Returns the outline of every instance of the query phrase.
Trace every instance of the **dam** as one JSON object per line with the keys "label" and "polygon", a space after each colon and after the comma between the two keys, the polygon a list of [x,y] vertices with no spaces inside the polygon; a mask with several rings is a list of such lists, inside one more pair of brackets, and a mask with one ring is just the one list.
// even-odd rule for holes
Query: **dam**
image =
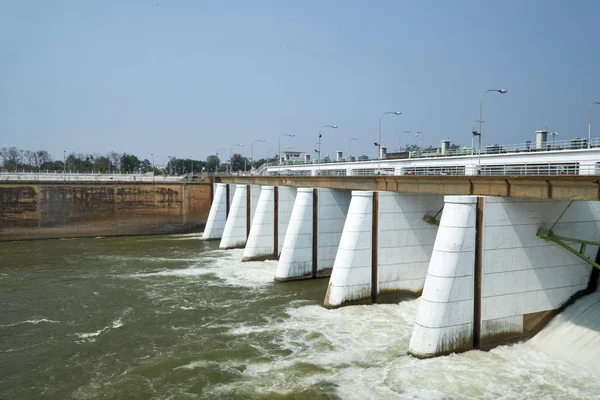
{"label": "dam", "polygon": [[[490,349],[499,345],[533,337],[561,310],[578,298],[595,290],[599,266],[596,262],[600,235],[600,184],[597,177],[595,160],[600,150],[591,148],[545,154],[547,165],[566,165],[577,158],[579,162],[568,172],[561,168],[547,169],[545,174],[534,173],[515,175],[504,172],[515,169],[503,167],[503,173],[494,173],[487,165],[499,162],[489,157],[482,166],[483,174],[468,174],[470,157],[441,157],[433,163],[464,164],[457,174],[407,174],[405,165],[415,160],[393,160],[370,175],[358,176],[352,171],[369,169],[369,161],[328,166],[331,171],[346,166],[345,173],[321,174],[324,166],[312,164],[277,166],[261,171],[261,175],[217,178],[215,193],[204,239],[219,239],[221,249],[244,248],[243,261],[275,259],[274,281],[286,281],[327,278],[329,282],[321,305],[333,309],[347,305],[377,303],[407,295],[421,297],[414,323],[408,353],[418,358],[428,358],[474,349]],[[492,157],[514,158],[515,154],[500,154]],[[281,208],[278,203],[281,192],[285,199]],[[535,164],[519,155],[521,163]],[[540,157],[538,153],[526,156],[533,159]]]}

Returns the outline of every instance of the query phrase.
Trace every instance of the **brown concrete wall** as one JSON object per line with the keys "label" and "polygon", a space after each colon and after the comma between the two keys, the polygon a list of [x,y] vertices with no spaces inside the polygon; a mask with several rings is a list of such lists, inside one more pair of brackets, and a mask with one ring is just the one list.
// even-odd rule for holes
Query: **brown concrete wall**
{"label": "brown concrete wall", "polygon": [[0,183],[0,241],[73,237],[133,235],[189,232],[198,231],[204,227],[210,209],[211,197],[211,183],[165,184],[143,183],[62,183]]}

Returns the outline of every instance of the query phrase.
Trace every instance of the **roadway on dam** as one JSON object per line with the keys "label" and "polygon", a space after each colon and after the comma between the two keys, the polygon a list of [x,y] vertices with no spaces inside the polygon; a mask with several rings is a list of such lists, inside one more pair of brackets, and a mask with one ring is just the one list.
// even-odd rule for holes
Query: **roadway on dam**
{"label": "roadway on dam", "polygon": [[600,177],[596,175],[545,175],[461,176],[393,176],[388,176],[223,176],[214,178],[216,182],[234,184],[250,184],[266,186],[283,186],[313,188],[324,188],[373,191],[372,190],[428,194],[496,196],[522,198],[565,200],[600,200]]}
{"label": "roadway on dam", "polygon": [[[593,363],[597,364],[599,299],[590,295],[547,328],[539,340],[497,348],[489,352],[473,351],[424,361],[406,355],[419,301],[411,298],[396,304],[346,307],[332,311],[321,307],[328,280],[277,283],[273,281],[275,261],[241,263],[242,250],[217,251],[218,242],[200,241],[200,235],[186,235],[58,240],[0,243],[0,286],[2,310],[0,317],[0,399],[61,399],[134,398],[138,399],[235,398],[327,399],[462,398],[595,398],[600,390]],[[569,341],[577,348],[571,352]]]}

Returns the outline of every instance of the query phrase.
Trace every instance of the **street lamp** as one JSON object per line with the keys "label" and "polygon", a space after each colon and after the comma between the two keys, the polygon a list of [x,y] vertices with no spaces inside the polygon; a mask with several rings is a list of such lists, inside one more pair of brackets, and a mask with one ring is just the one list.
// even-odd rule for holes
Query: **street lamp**
{"label": "street lamp", "polygon": [[[556,132],[550,132],[550,133],[552,136],[552,148],[554,149],[555,136],[559,134]],[[589,144],[589,141],[588,142]]]}
{"label": "street lamp", "polygon": [[415,138],[419,137],[419,150],[422,154],[422,131],[421,133],[420,131],[415,133]]}
{"label": "street lamp", "polygon": [[232,173],[232,152],[234,147],[243,147],[243,144],[235,144],[230,146],[230,155],[229,170],[230,176]]}
{"label": "street lamp", "polygon": [[589,115],[588,134],[588,149],[591,148],[591,130],[592,112],[592,106],[595,104],[600,104],[600,101],[595,101],[591,103],[589,107]]}
{"label": "street lamp", "polygon": [[275,153],[275,150],[271,149],[269,149],[268,151],[267,149],[266,162],[267,168],[269,165],[269,155],[271,152]]}
{"label": "street lamp", "polygon": [[400,152],[401,146],[401,137],[403,133],[411,133],[411,131],[404,130],[400,132],[399,137],[398,146],[398,150],[396,151]]}
{"label": "street lamp", "polygon": [[317,175],[320,175],[320,166],[321,146],[321,139],[322,135],[321,133],[324,128],[330,128],[335,129],[339,127],[336,125],[323,125],[319,131],[318,140],[318,148],[317,171]]}
{"label": "street lamp", "polygon": [[291,133],[293,134],[285,134],[281,135],[279,139],[278,154],[278,165],[281,165],[281,140],[282,138],[287,136],[291,137],[295,137],[295,134]]}
{"label": "street lamp", "polygon": [[255,142],[262,142],[262,143],[266,142],[266,140],[258,139],[259,140],[254,140],[251,144],[251,172],[254,168],[253,165],[254,161],[253,154],[253,146]]}
{"label": "street lamp", "polygon": [[152,159],[152,166],[153,172],[155,167],[154,164],[154,153],[151,153]]}
{"label": "street lamp", "polygon": [[503,89],[490,89],[483,92],[480,98],[480,107],[479,124],[478,147],[478,174],[482,173],[481,172],[481,145],[482,125],[482,104],[483,98],[486,93],[495,91],[501,94],[503,94],[507,93],[507,90]]}
{"label": "street lamp", "polygon": [[350,138],[348,142],[348,150],[349,148],[348,157],[348,162],[350,162],[351,156],[351,143],[352,141],[356,141],[359,139],[355,138]]}
{"label": "street lamp", "polygon": [[387,114],[391,114],[399,116],[403,113],[399,112],[395,111],[396,112],[384,112],[381,116],[379,120],[378,131],[378,141],[377,145],[378,149],[378,174],[382,173],[381,172],[380,164],[381,158],[381,122],[383,117]]}
{"label": "street lamp", "polygon": [[220,163],[220,158],[219,160],[218,154],[219,150],[226,150],[224,151],[230,150],[227,148],[218,148],[216,152],[217,160],[217,162],[215,168],[215,175],[217,171]]}

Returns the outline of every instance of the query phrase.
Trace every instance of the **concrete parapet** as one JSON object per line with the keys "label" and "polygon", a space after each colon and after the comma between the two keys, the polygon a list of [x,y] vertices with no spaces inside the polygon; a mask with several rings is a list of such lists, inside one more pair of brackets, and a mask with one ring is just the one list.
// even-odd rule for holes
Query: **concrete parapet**
{"label": "concrete parapet", "polygon": [[[352,200],[337,253],[328,291],[324,304],[328,307],[337,307],[350,302],[376,302],[378,294],[390,294],[396,292],[418,294],[422,290],[438,226],[425,223],[423,219],[425,215],[434,215],[439,212],[443,204],[443,197],[435,195],[404,194],[389,192],[379,192],[375,198],[373,191],[352,191]],[[377,213],[373,221],[374,198],[378,199],[376,207]],[[377,274],[377,282],[373,285],[372,273]],[[376,235],[373,235],[373,226],[377,226]],[[372,239],[376,240],[374,249]],[[372,268],[376,259],[375,269]]]}
{"label": "concrete parapet", "polygon": [[221,239],[227,218],[227,207],[226,188],[229,184],[215,184],[214,195],[209,214],[203,234],[203,239],[211,240],[216,239]]}
{"label": "concrete parapet", "polygon": [[298,188],[283,244],[275,277],[279,281],[315,278],[330,275],[350,201],[350,193],[344,190],[332,189],[320,189]]}

